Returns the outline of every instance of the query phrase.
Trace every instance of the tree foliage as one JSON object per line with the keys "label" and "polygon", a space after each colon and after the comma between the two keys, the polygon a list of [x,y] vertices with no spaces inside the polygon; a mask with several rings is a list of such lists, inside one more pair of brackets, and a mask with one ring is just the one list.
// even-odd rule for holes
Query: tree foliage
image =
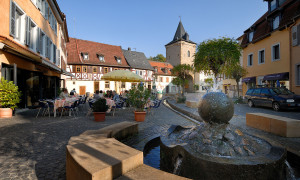
{"label": "tree foliage", "polygon": [[14,109],[16,108],[18,103],[20,102],[20,98],[21,94],[18,90],[18,86],[17,86],[11,81],[9,82],[2,77],[0,83],[0,108],[9,108]]}
{"label": "tree foliage", "polygon": [[204,79],[204,82],[210,86],[208,87],[213,87],[214,82],[212,78],[208,78]]}
{"label": "tree foliage", "polygon": [[212,72],[214,73],[215,79],[219,74],[223,73],[226,69],[235,64],[239,62],[240,55],[241,55],[240,51],[241,49],[236,39],[230,38],[222,37],[224,38],[216,39],[209,39],[211,40],[204,41],[197,47],[197,51],[195,55],[194,64],[196,71],[203,71],[203,72],[208,74]]}
{"label": "tree foliage", "polygon": [[129,102],[131,106],[135,107],[136,111],[142,112],[143,111],[144,111],[145,106],[148,102],[150,97],[151,97],[151,91],[147,88],[142,85],[143,84],[139,84],[138,86],[131,89],[130,89],[128,94],[127,95]]}
{"label": "tree foliage", "polygon": [[236,80],[237,86],[238,96],[239,98],[239,83],[240,79],[246,75],[247,74],[247,70],[244,68],[238,63],[236,64],[235,64],[230,67],[229,67],[225,70],[225,74],[230,77],[231,77]]}
{"label": "tree foliage", "polygon": [[162,62],[166,62],[166,59],[163,54],[158,54],[157,56],[153,57],[150,56],[149,60]]}
{"label": "tree foliage", "polygon": [[172,71],[172,75],[177,77],[173,79],[172,82],[174,85],[181,86],[182,88],[182,97],[184,94],[184,87],[187,83],[188,85],[188,76],[190,76],[190,73],[194,71],[194,69],[191,65],[187,64],[180,64],[178,65],[173,67]]}

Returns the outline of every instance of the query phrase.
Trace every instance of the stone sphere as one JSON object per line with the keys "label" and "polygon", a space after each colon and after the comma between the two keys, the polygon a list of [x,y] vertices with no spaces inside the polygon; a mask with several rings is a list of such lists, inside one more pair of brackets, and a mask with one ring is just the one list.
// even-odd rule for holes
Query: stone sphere
{"label": "stone sphere", "polygon": [[220,92],[210,92],[203,96],[202,99],[199,104],[198,110],[199,114],[204,121],[208,123],[212,123],[223,124],[228,123],[233,116],[234,112],[234,105],[231,99],[228,98],[224,93]]}

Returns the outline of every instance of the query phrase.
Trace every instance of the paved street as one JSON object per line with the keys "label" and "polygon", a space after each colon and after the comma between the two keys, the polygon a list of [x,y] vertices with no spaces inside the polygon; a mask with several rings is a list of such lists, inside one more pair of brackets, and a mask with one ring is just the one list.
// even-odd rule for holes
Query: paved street
{"label": "paved street", "polygon": [[[65,179],[65,147],[70,137],[79,135],[86,130],[97,129],[116,123],[123,121],[134,121],[134,114],[128,110],[120,110],[115,113],[115,116],[107,116],[105,122],[93,122],[93,116],[87,117],[83,114],[78,118],[75,119],[71,117],[56,118],[40,117],[35,119],[36,110],[29,110],[20,113],[15,117],[11,119],[0,119],[0,165],[0,179],[52,179]],[[171,124],[191,125],[193,123],[183,118],[162,105],[159,109],[156,109],[151,113],[147,115],[145,122],[140,123],[139,127],[141,134],[141,142],[145,142],[150,137],[156,134],[157,135],[162,128],[166,128]]]}

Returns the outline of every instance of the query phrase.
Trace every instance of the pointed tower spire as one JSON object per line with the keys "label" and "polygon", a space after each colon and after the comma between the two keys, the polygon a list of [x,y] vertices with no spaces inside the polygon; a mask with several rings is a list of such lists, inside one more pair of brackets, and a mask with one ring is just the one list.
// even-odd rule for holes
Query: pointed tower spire
{"label": "pointed tower spire", "polygon": [[174,41],[181,39],[183,39],[186,33],[181,21],[181,19],[179,23],[175,34],[173,40]]}

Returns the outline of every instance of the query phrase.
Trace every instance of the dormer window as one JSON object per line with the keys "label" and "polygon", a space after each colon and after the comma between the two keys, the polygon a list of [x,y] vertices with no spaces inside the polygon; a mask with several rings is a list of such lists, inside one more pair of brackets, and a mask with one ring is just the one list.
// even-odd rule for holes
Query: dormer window
{"label": "dormer window", "polygon": [[253,30],[252,32],[249,32],[248,36],[249,42],[252,42],[254,34]]}
{"label": "dormer window", "polygon": [[115,58],[118,64],[121,64],[121,58],[116,56],[115,57]]}
{"label": "dormer window", "polygon": [[105,56],[101,54],[97,54],[97,56],[100,62],[105,62],[104,57]]}
{"label": "dormer window", "polygon": [[157,67],[155,67],[155,71],[157,74],[158,70]]}
{"label": "dormer window", "polygon": [[277,29],[279,26],[280,21],[280,17],[278,16],[276,16],[273,20],[272,24],[273,28],[273,30]]}
{"label": "dormer window", "polygon": [[82,53],[81,54],[83,58],[83,60],[89,60],[89,54],[84,52]]}

